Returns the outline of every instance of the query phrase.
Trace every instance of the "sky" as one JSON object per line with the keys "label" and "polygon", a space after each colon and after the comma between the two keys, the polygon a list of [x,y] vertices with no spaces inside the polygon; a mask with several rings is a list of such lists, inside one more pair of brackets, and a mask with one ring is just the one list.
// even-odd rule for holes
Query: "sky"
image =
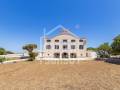
{"label": "sky", "polygon": [[58,25],[62,25],[67,28],[74,33],[81,37],[83,37],[87,38],[88,42],[88,47],[97,47],[101,44],[105,42],[109,42],[111,43],[113,38],[117,35],[120,34],[120,0],[0,0],[0,47],[2,47],[8,50],[14,51],[17,52],[22,52],[22,46],[29,43],[34,43],[38,45],[38,47],[40,42],[39,38],[43,35],[43,28],[46,28],[46,32],[49,32],[50,30]]}

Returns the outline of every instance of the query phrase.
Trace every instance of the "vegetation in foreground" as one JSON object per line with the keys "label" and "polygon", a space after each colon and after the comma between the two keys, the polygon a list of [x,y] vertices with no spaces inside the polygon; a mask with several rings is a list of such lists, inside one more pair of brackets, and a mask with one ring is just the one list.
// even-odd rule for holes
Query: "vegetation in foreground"
{"label": "vegetation in foreground", "polygon": [[2,63],[6,61],[18,60],[20,58],[10,58],[0,57],[0,63]]}
{"label": "vegetation in foreground", "polygon": [[4,63],[2,62],[6,61],[6,58],[4,57],[0,57],[0,63]]}

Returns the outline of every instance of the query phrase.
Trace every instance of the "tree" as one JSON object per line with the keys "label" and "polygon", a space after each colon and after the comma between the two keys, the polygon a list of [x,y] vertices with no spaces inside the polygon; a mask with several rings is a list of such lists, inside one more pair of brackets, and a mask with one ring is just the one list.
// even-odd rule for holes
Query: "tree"
{"label": "tree", "polygon": [[119,34],[116,38],[115,36],[113,43],[111,44],[112,50],[113,48],[112,54],[115,55],[120,55],[120,36]]}
{"label": "tree", "polygon": [[97,49],[97,52],[100,57],[103,58],[109,58],[111,54],[112,49],[109,44],[110,43],[105,43],[101,44]]}
{"label": "tree", "polygon": [[96,51],[97,51],[97,48],[89,47],[88,46],[87,50]]}
{"label": "tree", "polygon": [[29,61],[31,61],[35,60],[35,58],[38,54],[39,53],[33,52],[35,48],[36,50],[37,46],[36,44],[28,44],[24,46],[23,45],[23,50],[27,50],[29,55]]}
{"label": "tree", "polygon": [[10,51],[6,51],[6,54],[14,54],[14,52]]}
{"label": "tree", "polygon": [[0,55],[5,55],[6,54],[6,50],[4,48],[0,48]]}

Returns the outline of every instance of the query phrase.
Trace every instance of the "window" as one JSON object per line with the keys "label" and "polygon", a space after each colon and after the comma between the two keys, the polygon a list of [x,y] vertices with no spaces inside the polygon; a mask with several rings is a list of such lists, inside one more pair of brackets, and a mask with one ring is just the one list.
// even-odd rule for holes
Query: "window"
{"label": "window", "polygon": [[47,40],[47,42],[51,42],[51,40]]}
{"label": "window", "polygon": [[69,47],[67,45],[63,45],[63,50],[65,50]]}
{"label": "window", "polygon": [[54,53],[54,58],[60,58],[60,53]]}
{"label": "window", "polygon": [[69,57],[68,53],[62,53],[62,58],[68,58]]}
{"label": "window", "polygon": [[71,49],[75,49],[75,45],[71,45]]}
{"label": "window", "polygon": [[79,42],[83,42],[82,38],[80,41],[79,39]]}
{"label": "window", "polygon": [[71,53],[70,56],[72,58],[77,58],[77,57],[76,53]]}
{"label": "window", "polygon": [[59,42],[59,40],[55,40],[55,42]]}
{"label": "window", "polygon": [[51,45],[46,45],[46,49],[51,49]]}
{"label": "window", "polygon": [[84,46],[83,45],[79,45],[79,49],[84,49]]}
{"label": "window", "polygon": [[63,40],[64,43],[68,42],[66,41],[68,40]]}
{"label": "window", "polygon": [[75,42],[75,40],[71,40],[71,42]]}
{"label": "window", "polygon": [[59,49],[59,45],[55,45],[55,49]]}
{"label": "window", "polygon": [[89,57],[89,55],[90,54],[86,53],[86,57]]}

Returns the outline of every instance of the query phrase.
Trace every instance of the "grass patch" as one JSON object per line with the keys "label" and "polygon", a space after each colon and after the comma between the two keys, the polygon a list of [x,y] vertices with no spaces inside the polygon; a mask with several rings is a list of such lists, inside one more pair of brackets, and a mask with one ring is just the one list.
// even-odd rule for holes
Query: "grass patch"
{"label": "grass patch", "polygon": [[1,63],[7,60],[6,59],[5,57],[4,57],[0,57],[0,63]]}
{"label": "grass patch", "polygon": [[20,58],[10,58],[0,57],[0,63],[2,63],[6,61],[17,60]]}

